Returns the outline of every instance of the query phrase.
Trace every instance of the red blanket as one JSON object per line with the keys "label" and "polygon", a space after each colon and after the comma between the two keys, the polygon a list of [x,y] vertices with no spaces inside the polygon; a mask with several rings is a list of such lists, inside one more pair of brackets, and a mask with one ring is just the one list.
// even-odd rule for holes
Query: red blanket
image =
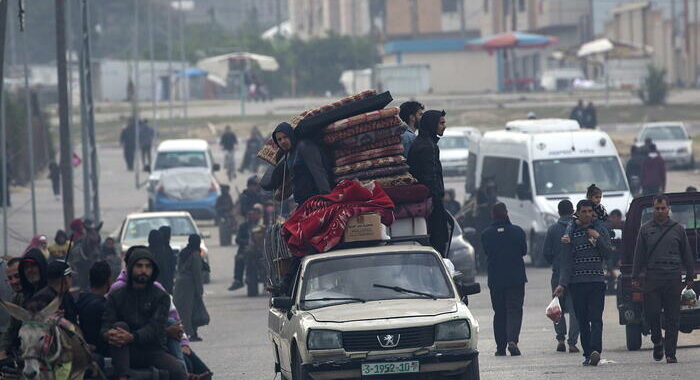
{"label": "red blanket", "polygon": [[428,187],[422,184],[416,184],[414,185],[384,187],[385,192],[387,193],[395,204],[414,203],[425,201],[430,195],[430,191]]}
{"label": "red blanket", "polygon": [[371,213],[380,213],[382,224],[391,225],[394,219],[393,212],[394,204],[381,187],[373,183],[364,186],[355,181],[346,180],[337,185],[329,194],[316,196],[309,199],[297,209],[283,226],[282,233],[291,254],[301,257],[313,252],[326,252],[341,242],[348,220],[354,216]]}

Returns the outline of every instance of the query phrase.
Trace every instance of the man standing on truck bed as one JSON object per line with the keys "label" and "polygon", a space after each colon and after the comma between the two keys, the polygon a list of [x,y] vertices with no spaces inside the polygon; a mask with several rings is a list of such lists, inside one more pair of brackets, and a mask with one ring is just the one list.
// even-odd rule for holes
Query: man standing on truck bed
{"label": "man standing on truck bed", "polygon": [[[644,303],[645,319],[650,326],[654,360],[659,361],[666,355],[667,363],[678,363],[675,356],[677,343],[680,315],[680,294],[682,290],[681,270],[686,269],[686,286],[691,289],[693,285],[695,259],[690,247],[684,227],[669,217],[669,199],[666,195],[660,194],[653,199],[653,219],[641,226],[637,240],[634,256],[632,278],[634,287],[642,287]],[[665,337],[662,341],[661,328],[661,312],[663,308]]]}
{"label": "man standing on truck bed", "polygon": [[589,200],[582,200],[577,203],[576,212],[577,219],[574,224],[569,243],[562,244],[559,284],[554,292],[554,297],[562,297],[567,290],[572,298],[575,314],[579,324],[581,344],[584,352],[584,366],[598,366],[602,349],[603,312],[605,301],[605,293],[606,283],[604,273],[604,263],[611,251],[611,242],[607,229],[601,224],[593,224],[594,214],[594,203]]}

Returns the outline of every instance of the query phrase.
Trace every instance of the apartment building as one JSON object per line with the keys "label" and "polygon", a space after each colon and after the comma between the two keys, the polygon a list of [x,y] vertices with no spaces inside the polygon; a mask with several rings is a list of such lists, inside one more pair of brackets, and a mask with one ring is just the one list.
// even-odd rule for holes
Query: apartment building
{"label": "apartment building", "polygon": [[360,36],[369,34],[371,26],[370,11],[370,0],[289,0],[288,7],[289,18],[293,35],[303,39],[318,38],[326,36],[330,33],[349,36]]}

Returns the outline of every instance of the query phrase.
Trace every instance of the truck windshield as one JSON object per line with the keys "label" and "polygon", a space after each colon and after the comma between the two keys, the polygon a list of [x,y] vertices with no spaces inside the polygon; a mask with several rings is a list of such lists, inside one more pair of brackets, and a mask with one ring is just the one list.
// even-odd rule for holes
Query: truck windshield
{"label": "truck windshield", "polygon": [[[301,308],[307,310],[334,305],[357,302],[365,302],[382,300],[418,298],[424,299],[453,297],[453,292],[446,274],[440,261],[432,252],[423,253],[404,253],[378,254],[321,260],[309,264],[304,272],[301,299]],[[383,286],[373,286],[379,283]]]}
{"label": "truck windshield", "polygon": [[628,189],[622,169],[617,157],[613,156],[605,157],[583,157],[562,159],[540,160],[533,161],[534,176],[537,195],[551,195],[562,194],[585,193],[588,186],[593,183],[604,191],[627,191]]}

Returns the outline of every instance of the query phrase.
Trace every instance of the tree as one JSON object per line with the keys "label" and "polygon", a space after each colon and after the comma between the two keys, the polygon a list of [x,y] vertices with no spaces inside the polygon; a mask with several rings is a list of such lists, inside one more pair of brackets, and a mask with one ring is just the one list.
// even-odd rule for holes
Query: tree
{"label": "tree", "polygon": [[668,93],[668,88],[665,81],[666,70],[657,68],[652,65],[647,66],[648,73],[638,93],[641,100],[647,105],[661,105],[665,103]]}

